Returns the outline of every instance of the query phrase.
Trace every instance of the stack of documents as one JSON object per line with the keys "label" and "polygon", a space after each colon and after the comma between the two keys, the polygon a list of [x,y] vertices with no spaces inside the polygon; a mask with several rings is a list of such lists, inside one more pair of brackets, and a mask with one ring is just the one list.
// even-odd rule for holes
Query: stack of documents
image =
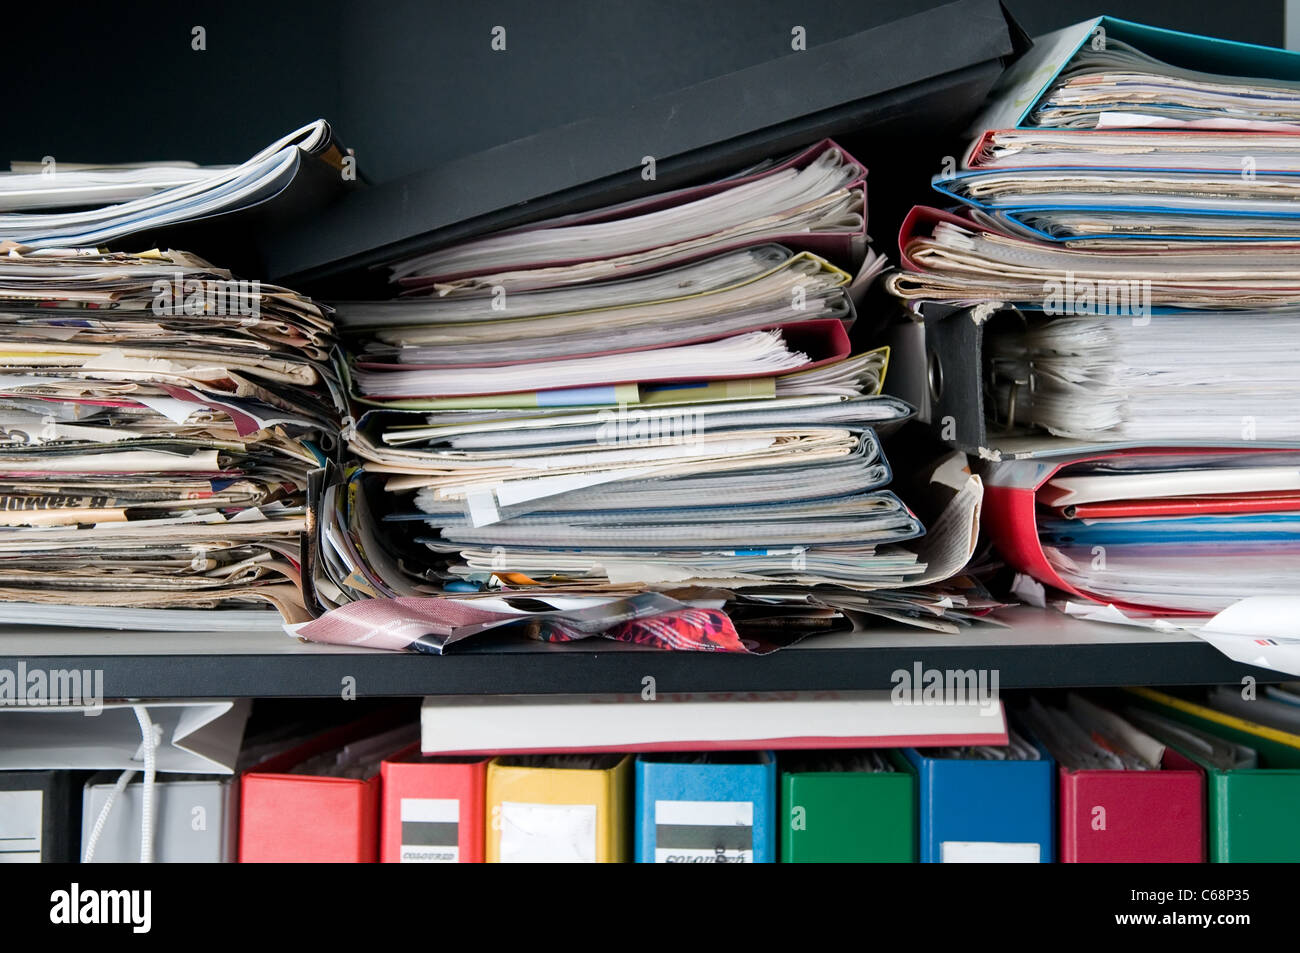
{"label": "stack of documents", "polygon": [[284,194],[306,161],[317,160],[333,169],[333,178],[341,184],[343,153],[326,121],[318,120],[279,139],[240,165],[199,167],[187,162],[157,162],[123,165],[101,165],[59,162],[58,157],[48,157],[41,163],[13,162],[9,173],[0,173],[0,237],[38,249],[117,244],[122,238],[261,206]]}
{"label": "stack of documents", "polygon": [[[907,403],[881,394],[889,350],[853,354],[848,337],[856,316],[849,288],[871,282],[886,262],[864,248],[863,167],[828,140],[784,160],[767,162],[715,182],[470,240],[392,266],[401,295],[390,301],[335,301],[356,411],[344,434],[361,467],[322,486],[315,591],[324,609],[372,596],[474,596],[509,591],[546,592],[557,611],[564,597],[614,599],[649,590],[670,591],[687,606],[718,608],[698,592],[716,588],[748,626],[757,614],[793,633],[798,612],[824,627],[830,595],[812,605],[811,586],[855,595],[855,609],[877,605],[865,593],[940,580],[958,570],[944,552],[934,566],[906,543],[925,532],[915,514],[886,488],[892,476],[879,440],[913,415]],[[920,609],[904,600],[891,611],[936,617],[967,604],[935,598]],[[954,535],[971,532],[969,518],[952,520]],[[856,277],[841,267],[866,257]],[[961,506],[978,508],[978,494],[966,493]]]}
{"label": "stack of documents", "polygon": [[1007,417],[1014,382],[1032,377],[1032,390],[1019,409],[1020,421],[1063,437],[1089,441],[1184,442],[1241,440],[1247,427],[1258,441],[1290,441],[1300,436],[1300,374],[1291,355],[1300,335],[1300,312],[1229,312],[1213,310],[1202,313],[1158,314],[1141,321],[1117,317],[1081,316],[1010,325],[986,339],[997,382],[993,392],[1000,418]]}
{"label": "stack of documents", "polygon": [[1048,465],[1035,460],[1003,461],[988,474],[990,523],[1004,529],[999,543],[1014,564],[1062,590],[1138,611],[1215,613],[1248,596],[1291,596],[1300,567],[1300,455],[1293,451],[1261,452],[1234,450],[1196,452],[1171,450],[1164,452],[1116,452],[1108,455],[1084,454]]}
{"label": "stack of documents", "polygon": [[[906,221],[899,240],[905,270],[889,277],[889,288],[928,320],[947,370],[978,364],[983,379],[972,399],[983,402],[989,457],[1004,459],[989,471],[989,521],[997,544],[1012,565],[1069,593],[1137,613],[1216,613],[1246,597],[1291,593],[1300,565],[1295,453],[1282,449],[1300,446],[1300,374],[1288,358],[1300,338],[1300,55],[1185,35],[1102,17],[1048,37],[1010,73],[1004,95],[989,107],[962,171],[935,177],[933,184],[957,209],[916,208]],[[978,330],[963,337],[949,324],[973,321]]]}
{"label": "stack of documents", "polygon": [[68,626],[112,624],[113,613],[132,610],[130,625],[147,628],[192,628],[195,615],[172,610],[215,607],[214,624],[265,625],[307,618],[301,591],[300,555],[307,477],[336,443],[341,396],[329,358],[333,343],[331,321],[319,306],[287,289],[241,280],[185,252],[110,253],[89,249],[34,249],[8,244],[0,261],[0,409],[5,444],[0,449],[0,615],[15,622],[33,619],[32,604],[63,607],[56,621]]}

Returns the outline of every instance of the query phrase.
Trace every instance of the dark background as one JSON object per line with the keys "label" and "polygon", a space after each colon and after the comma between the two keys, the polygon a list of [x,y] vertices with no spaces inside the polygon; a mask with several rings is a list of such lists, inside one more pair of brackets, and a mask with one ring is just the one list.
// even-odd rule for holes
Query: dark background
{"label": "dark background", "polygon": [[[809,46],[940,4],[942,0],[669,0],[635,3],[407,0],[379,3],[338,0],[229,0],[180,4],[127,2],[6,7],[0,43],[6,79],[0,136],[0,165],[13,158],[111,162],[176,158],[208,163],[239,162],[278,137],[317,117],[329,118],[370,182],[382,182],[543,129],[788,54],[792,25],[805,26]],[[1007,5],[1031,36],[1104,13],[1156,25],[1273,45],[1283,45],[1283,0],[1260,0],[1245,7],[1214,0],[1008,0]],[[491,28],[506,26],[505,53],[490,49]],[[206,28],[206,51],[191,50],[191,28]]]}

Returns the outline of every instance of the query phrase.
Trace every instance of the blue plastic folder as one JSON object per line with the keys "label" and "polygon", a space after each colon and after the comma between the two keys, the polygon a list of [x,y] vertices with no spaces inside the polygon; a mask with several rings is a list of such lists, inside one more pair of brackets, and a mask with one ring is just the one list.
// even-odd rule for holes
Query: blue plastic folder
{"label": "blue plastic folder", "polygon": [[636,759],[635,860],[642,863],[744,862],[771,863],[776,861],[776,761],[772,752],[678,754],[643,754]]}
{"label": "blue plastic folder", "polygon": [[[1057,171],[1078,173],[1079,169],[1054,169],[1049,166],[1022,170],[976,170],[932,177],[931,186],[947,199],[980,210],[1012,232],[1027,232],[1044,241],[1059,242],[1116,237],[1114,233],[1067,229],[1055,231],[1040,226],[1039,222],[1052,223],[1054,213],[1081,211],[1141,215],[1170,216],[1166,221],[1189,215],[1227,222],[1237,227],[1236,231],[1202,235],[1201,239],[1219,238],[1241,241],[1295,240],[1300,237],[1300,212],[1275,209],[1176,207],[1154,203],[1154,197],[1123,202],[1102,196],[1088,202],[1045,203],[1040,199],[1025,201],[1010,198],[994,203],[972,197],[965,189],[982,177],[1041,173]],[[1191,174],[1154,165],[1148,168],[1107,170],[1099,166],[1088,171],[1097,175],[1110,175],[1114,180],[1130,174],[1155,173],[1164,178],[1182,178],[1217,179],[1229,186],[1242,175],[1240,171],[1224,172],[1202,170]],[[1280,219],[1290,220],[1293,232],[1283,235],[1274,233],[1252,237],[1238,234],[1244,222],[1274,222]],[[1156,230],[1142,234],[1147,238],[1177,241],[1199,240],[1171,231]],[[1269,179],[1295,179],[1300,172],[1268,172]]]}
{"label": "blue plastic folder", "polygon": [[928,757],[916,749],[903,749],[903,753],[918,773],[919,854],[921,862],[1053,862],[1055,858],[1055,763],[1047,751],[1035,743],[1041,760],[999,761]]}

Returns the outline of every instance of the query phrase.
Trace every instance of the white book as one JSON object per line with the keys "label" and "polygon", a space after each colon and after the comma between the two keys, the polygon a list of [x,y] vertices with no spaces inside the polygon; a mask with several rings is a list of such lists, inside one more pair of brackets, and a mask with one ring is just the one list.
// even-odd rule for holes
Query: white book
{"label": "white book", "polygon": [[662,694],[650,702],[639,695],[601,695],[431,696],[424,700],[421,716],[423,752],[496,754],[532,752],[777,749],[799,749],[1007,744],[1007,729],[1003,708],[995,692],[942,704],[921,704],[919,685],[916,694],[901,692],[903,680],[895,691],[689,694]]}

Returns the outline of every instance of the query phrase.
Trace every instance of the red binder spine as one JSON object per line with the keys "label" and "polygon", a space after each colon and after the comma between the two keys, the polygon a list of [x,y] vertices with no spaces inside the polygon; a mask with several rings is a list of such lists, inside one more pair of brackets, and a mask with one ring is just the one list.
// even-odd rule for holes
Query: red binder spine
{"label": "red binder spine", "polygon": [[1196,764],[1167,748],[1161,770],[1144,771],[1096,770],[1073,771],[1059,767],[1059,855],[1062,862],[1202,863],[1205,859],[1205,805],[1203,772]]}
{"label": "red binder spine", "polygon": [[[487,758],[477,759],[443,759],[437,762],[396,759],[384,762],[381,769],[383,788],[380,837],[382,862],[482,863],[484,858],[485,785]],[[418,755],[418,750],[402,753],[401,758]]]}

